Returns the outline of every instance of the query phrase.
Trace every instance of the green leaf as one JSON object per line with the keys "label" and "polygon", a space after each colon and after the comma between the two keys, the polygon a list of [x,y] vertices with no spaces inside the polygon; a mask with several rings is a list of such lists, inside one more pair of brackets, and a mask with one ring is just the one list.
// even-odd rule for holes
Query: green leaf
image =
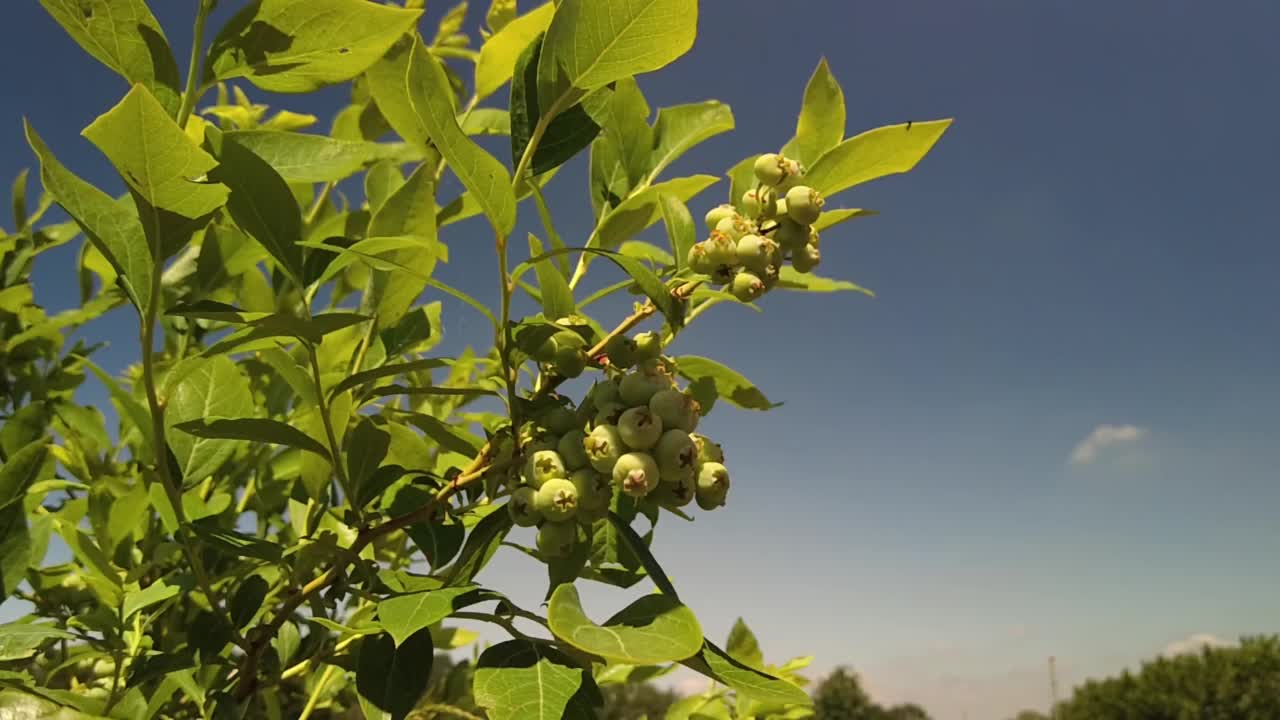
{"label": "green leaf", "polygon": [[517,279],[525,272],[561,254],[575,252],[604,257],[616,264],[628,274],[663,314],[669,317],[673,311],[674,303],[670,292],[660,278],[640,261],[617,252],[587,247],[589,248],[566,248],[545,253],[521,264],[512,271],[513,278]]}
{"label": "green leaf", "polygon": [[454,612],[475,604],[497,598],[494,594],[472,586],[442,588],[388,598],[378,602],[377,611],[380,624],[391,636],[398,647],[414,634],[451,616]]}
{"label": "green leaf", "polygon": [[691,610],[669,595],[662,594],[645,596],[633,602],[602,625],[598,625],[588,618],[582,608],[577,590],[572,584],[558,586],[552,595],[548,609],[548,620],[551,631],[558,637],[576,648],[612,661],[636,664],[660,663],[684,660],[698,653],[703,641],[700,625]]}
{"label": "green leaf", "polygon": [[180,102],[181,90],[178,67],[161,27],[148,8],[145,0],[40,0],[42,6],[85,51],[132,84],[143,84],[158,99],[169,115],[176,115]]}
{"label": "green leaf", "polygon": [[302,217],[296,200],[287,182],[264,160],[229,137],[210,129],[206,136],[220,163],[209,177],[231,189],[226,206],[237,226],[260,243],[278,263],[287,276],[299,287],[304,286],[303,257],[302,249],[298,244],[302,239]]}
{"label": "green leaf", "polygon": [[[539,262],[535,266],[544,317],[554,320],[572,315],[576,313],[572,290],[566,279],[552,263]],[[543,246],[540,240],[530,233],[528,239],[531,257],[540,257],[543,253]]]}
{"label": "green leaf", "polygon": [[72,217],[91,243],[114,269],[126,294],[141,313],[145,313],[155,264],[142,224],[135,208],[117,202],[105,193],[78,177],[61,164],[30,124],[23,122],[28,142],[40,163],[42,184],[64,210]]}
{"label": "green leaf", "polygon": [[230,556],[255,558],[268,562],[278,562],[282,555],[282,548],[274,543],[218,526],[216,518],[208,518],[194,522],[190,526],[193,531],[201,540],[215,549]]}
{"label": "green leaf", "polygon": [[408,715],[428,688],[434,653],[434,647],[429,629],[424,628],[397,644],[387,632],[361,639],[356,674],[356,688],[361,698],[389,715],[394,720],[401,720]]}
{"label": "green leaf", "polygon": [[269,587],[265,579],[258,575],[251,575],[241,583],[231,600],[228,608],[231,619],[236,628],[245,628],[262,609]]}
{"label": "green leaf", "polygon": [[891,125],[869,130],[842,142],[823,155],[809,169],[804,181],[828,197],[855,185],[889,175],[908,172],[927,154],[950,125],[952,119]]}
{"label": "green leaf", "polygon": [[124,596],[121,612],[123,620],[127,621],[136,613],[179,594],[184,589],[176,584],[170,584],[161,579],[153,582],[145,588],[126,592]]}
{"label": "green leaf", "polygon": [[800,273],[790,266],[782,266],[779,277],[777,289],[808,292],[832,292],[849,291],[858,292],[874,297],[874,292],[850,282],[831,279],[810,274]]}
{"label": "green leaf", "polygon": [[587,97],[584,101],[560,110],[549,121],[543,118],[548,109],[540,105],[537,89],[536,77],[543,40],[539,37],[525,49],[517,61],[511,87],[510,106],[512,163],[519,165],[540,126],[543,133],[527,165],[529,176],[537,176],[556,168],[590,145],[601,129],[587,108],[597,109],[609,102],[607,91],[602,90]]}
{"label": "green leaf", "polygon": [[486,710],[490,720],[559,720],[563,718],[595,717],[594,707],[600,705],[602,698],[588,670],[581,667],[568,656],[548,644],[536,643],[526,640],[510,640],[488,647],[477,660],[472,689],[477,703]]}
{"label": "green leaf", "polygon": [[0,662],[5,662],[30,658],[45,641],[56,639],[70,639],[74,637],[72,634],[48,624],[14,622],[0,625]]}
{"label": "green leaf", "polygon": [[681,56],[692,47],[697,32],[698,0],[614,0],[610,2],[591,0],[561,0],[547,32],[538,74],[539,94],[546,108],[558,108],[572,90],[589,91],[632,76],[659,69]]}
{"label": "green leaf", "polygon": [[747,379],[735,371],[708,358],[697,356],[680,356],[675,359],[678,373],[694,384],[705,383],[714,390],[715,396],[724,398],[732,404],[743,409],[766,410],[779,406],[771,401]]}
{"label": "green leaf", "polygon": [[459,121],[462,131],[468,135],[510,135],[511,131],[510,115],[508,110],[495,108],[474,108],[470,113],[462,117]]}
{"label": "green leaf", "polygon": [[366,303],[371,306],[380,327],[392,327],[401,319],[425,289],[443,249],[437,240],[434,163],[421,164],[402,186],[391,195],[372,217],[368,232],[369,236],[403,236],[417,239],[416,245],[387,253],[386,259],[410,271],[375,271],[370,282],[370,288]]}
{"label": "green leaf", "polygon": [[227,203],[228,190],[225,186],[203,180],[204,176],[217,166],[217,161],[193,143],[145,87],[136,84],[123,100],[88,126],[82,134],[106,155],[132,190],[154,209],[166,211],[185,218],[200,218]]}
{"label": "green leaf", "polygon": [[481,448],[482,444],[479,439],[461,427],[450,424],[433,416],[420,413],[400,411],[399,415],[407,419],[409,423],[422,430],[426,436],[432,439],[443,449],[463,455],[474,456]]}
{"label": "green leaf", "polygon": [[829,150],[839,144],[844,137],[846,118],[845,100],[842,89],[830,70],[825,56],[819,62],[807,84],[794,138],[783,147],[782,154],[810,166]]}
{"label": "green leaf", "polygon": [[0,510],[0,590],[4,593],[0,598],[1,602],[13,594],[24,580],[32,559],[32,544],[24,509],[21,503],[15,503]]}
{"label": "green leaf", "polygon": [[697,229],[693,218],[685,203],[668,194],[659,193],[659,205],[667,232],[675,264],[677,270],[683,269],[687,261],[689,251],[697,241]]}
{"label": "green leaf", "polygon": [[390,433],[378,427],[369,417],[363,417],[352,431],[348,440],[346,449],[347,475],[354,488],[358,488],[370,480],[385,458],[391,441]]}
{"label": "green leaf", "polygon": [[8,458],[0,467],[0,508],[6,507],[11,503],[22,498],[31,484],[40,479],[49,457],[49,439],[41,438],[26,445]]}
{"label": "green leaf", "polygon": [[243,76],[262,90],[285,93],[306,93],[329,84],[344,82],[358,76],[383,56],[400,37],[414,27],[423,11],[394,8],[359,0],[254,0],[233,17],[214,39],[205,64],[204,80],[206,84]]}
{"label": "green leaf", "polygon": [[205,356],[217,356],[232,352],[236,348],[267,339],[281,337],[291,337],[314,343],[321,341],[324,336],[369,321],[369,316],[346,312],[333,312],[316,315],[306,319],[283,314],[276,314],[251,321],[244,327],[229,334],[217,343],[204,350]]}
{"label": "green leaf", "polygon": [[327,460],[331,457],[326,447],[297,428],[279,421],[261,418],[238,418],[206,417],[206,418],[175,424],[173,428],[199,438],[244,440],[282,445],[314,453]]}
{"label": "green leaf", "polygon": [[654,128],[650,127],[648,122],[651,110],[634,77],[618,80],[607,105],[596,112],[596,118],[603,127],[603,133],[612,147],[610,151],[614,154],[623,171],[624,178],[616,178],[609,184],[620,198],[625,196],[639,183],[652,174],[654,154]]}
{"label": "green leaf", "polygon": [[840,208],[836,209],[824,209],[818,220],[812,226],[814,230],[821,231],[833,227],[854,218],[863,217],[867,217],[877,215],[876,211],[863,209],[851,209]]}
{"label": "green leaf", "polygon": [[81,361],[96,375],[106,388],[119,413],[130,421],[138,431],[143,440],[142,450],[150,456],[154,456],[153,447],[153,431],[150,412],[135,396],[125,391],[113,377],[86,357],[80,357]]}
{"label": "green leaf", "polygon": [[678,601],[678,594],[669,578],[638,533],[632,528],[629,522],[617,513],[611,510],[608,516],[610,522],[630,550],[637,557],[656,586],[665,594]]}
{"label": "green leaf", "polygon": [[200,422],[211,417],[236,417],[251,414],[255,406],[249,380],[235,363],[225,356],[217,356],[197,363],[172,390],[168,396],[165,417],[168,444],[187,484],[198,483],[211,475],[231,457],[239,443],[207,436],[201,437],[177,431],[177,427],[189,421]]}
{"label": "green leaf", "polygon": [[595,246],[612,249],[636,235],[662,218],[660,200],[662,194],[667,194],[684,203],[717,182],[718,178],[707,175],[696,175],[689,177],[672,179],[652,186],[628,198],[604,217],[597,229]]}
{"label": "green leaf", "polygon": [[637,240],[629,240],[623,242],[617,250],[623,255],[650,263],[660,267],[669,267],[675,265],[675,259],[670,253],[650,243]]}
{"label": "green leaf", "polygon": [[414,36],[412,44],[400,43],[367,73],[370,90],[381,111],[397,133],[407,141],[424,148],[434,146],[483,210],[497,233],[504,236],[509,235],[515,224],[516,201],[509,174],[504,165],[469,139],[458,126],[452,105],[448,100],[452,93],[443,67]]}
{"label": "green leaf", "polygon": [[403,363],[391,364],[361,372],[345,378],[329,391],[329,396],[331,397],[382,378],[393,377],[446,366],[446,361],[439,359],[427,358]]}
{"label": "green leaf", "polygon": [[731,130],[735,127],[734,116],[729,106],[717,101],[712,100],[699,103],[681,105],[659,109],[653,132],[655,145],[650,163],[652,169],[649,176],[655,177],[672,162],[693,147],[711,137]]}
{"label": "green leaf", "polygon": [[755,669],[763,669],[764,663],[763,655],[755,635],[748,627],[742,618],[738,618],[731,629],[726,644],[727,654],[734,659]]}
{"label": "green leaf", "polygon": [[696,656],[683,660],[682,664],[734,690],[741,695],[762,704],[764,709],[794,704],[806,706],[812,705],[812,700],[800,687],[750,667],[734,659],[707,639],[702,649]]}
{"label": "green leaf", "polygon": [[482,100],[495,92],[513,76],[517,60],[533,41],[546,30],[555,11],[554,2],[546,3],[514,19],[484,42],[475,68],[474,91],[477,100]]}
{"label": "green leaf", "polygon": [[452,587],[469,585],[489,561],[513,526],[513,521],[509,512],[497,511],[487,515],[477,523],[466,540],[458,560],[443,573],[446,578],[445,586]]}
{"label": "green leaf", "polygon": [[754,173],[753,166],[758,155],[753,155],[741,161],[730,169],[726,174],[730,181],[730,185],[728,202],[736,207],[740,213],[746,211],[742,202],[742,197],[748,189],[754,188],[757,183]]}
{"label": "green leaf", "polygon": [[261,130],[227,131],[222,135],[265,161],[288,183],[308,183],[335,182],[353,175],[369,164],[395,156],[395,147],[368,142],[343,140],[317,135],[299,133]]}

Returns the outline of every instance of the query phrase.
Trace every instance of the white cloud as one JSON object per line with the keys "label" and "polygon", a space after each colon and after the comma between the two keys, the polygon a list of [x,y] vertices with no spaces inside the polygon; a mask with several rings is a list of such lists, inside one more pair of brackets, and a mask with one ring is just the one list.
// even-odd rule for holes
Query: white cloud
{"label": "white cloud", "polygon": [[1070,463],[1074,465],[1082,465],[1089,464],[1097,460],[1101,452],[1110,448],[1136,443],[1148,434],[1148,430],[1134,425],[1116,425],[1104,424],[1096,427],[1075,447],[1070,456]]}
{"label": "white cloud", "polygon": [[1197,633],[1171,643],[1163,650],[1163,655],[1170,656],[1198,653],[1205,647],[1228,647],[1234,644],[1207,633]]}

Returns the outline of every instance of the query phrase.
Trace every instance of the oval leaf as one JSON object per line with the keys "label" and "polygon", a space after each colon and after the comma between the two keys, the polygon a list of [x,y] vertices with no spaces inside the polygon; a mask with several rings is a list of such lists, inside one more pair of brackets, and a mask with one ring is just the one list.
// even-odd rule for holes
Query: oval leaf
{"label": "oval leaf", "polygon": [[478,659],[473,681],[473,690],[477,703],[486,709],[491,720],[559,720],[563,718],[596,717],[591,708],[600,704],[600,693],[588,671],[575,663],[567,656],[549,645],[522,640],[509,640],[486,649]]}
{"label": "oval leaf", "polygon": [[696,618],[691,610],[669,595],[649,595],[638,599],[600,626],[590,620],[582,609],[578,593],[572,584],[563,584],[556,589],[549,602],[548,617],[550,628],[557,637],[579,649],[613,661],[636,664],[661,663],[683,660],[697,654],[702,645],[702,631]]}
{"label": "oval leaf", "polygon": [[951,119],[891,125],[869,130],[844,141],[826,153],[811,166],[805,178],[805,183],[829,196],[855,185],[889,175],[908,172],[927,154],[950,125]]}
{"label": "oval leaf", "polygon": [[708,388],[714,392],[715,397],[721,397],[739,408],[757,410],[767,410],[779,405],[770,402],[767,397],[748,380],[737,372],[708,358],[697,356],[680,356],[675,359],[679,374],[695,384]]}
{"label": "oval leaf", "polygon": [[361,639],[356,675],[356,688],[362,699],[390,716],[392,720],[402,720],[411,712],[428,687],[434,655],[434,646],[429,629],[424,628],[397,644],[387,632]]}
{"label": "oval leaf", "polygon": [[314,453],[326,459],[330,457],[328,450],[321,444],[297,428],[279,421],[261,418],[219,418],[211,417],[177,424],[174,428],[183,432],[200,438],[245,440],[282,445]]}

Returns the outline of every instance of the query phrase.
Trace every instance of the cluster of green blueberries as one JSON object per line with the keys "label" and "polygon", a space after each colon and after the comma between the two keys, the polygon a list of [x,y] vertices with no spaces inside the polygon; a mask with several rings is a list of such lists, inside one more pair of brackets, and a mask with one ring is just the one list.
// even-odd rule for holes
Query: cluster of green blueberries
{"label": "cluster of green blueberries", "polygon": [[538,527],[536,545],[543,557],[561,557],[571,552],[578,541],[578,525],[587,526],[606,517],[616,492],[654,501],[657,505],[675,510],[694,502],[706,511],[725,505],[730,481],[721,446],[695,432],[702,414],[698,401],[677,386],[672,361],[662,356],[662,343],[657,333],[647,332],[631,337],[621,334],[611,338],[604,349],[611,367],[623,371],[594,384],[580,406],[556,405],[525,426],[520,437],[523,465],[506,477],[512,494],[507,508],[517,526]]}
{"label": "cluster of green blueberries", "polygon": [[712,209],[705,218],[711,236],[690,248],[687,261],[693,271],[710,277],[743,302],[753,301],[775,286],[783,263],[789,260],[796,272],[808,273],[820,263],[819,234],[813,225],[821,215],[824,199],[817,190],[801,184],[805,171],[799,163],[780,154],[768,153],[758,157],[752,166],[758,186],[743,193],[741,204],[745,214],[739,213],[734,205],[724,204]]}

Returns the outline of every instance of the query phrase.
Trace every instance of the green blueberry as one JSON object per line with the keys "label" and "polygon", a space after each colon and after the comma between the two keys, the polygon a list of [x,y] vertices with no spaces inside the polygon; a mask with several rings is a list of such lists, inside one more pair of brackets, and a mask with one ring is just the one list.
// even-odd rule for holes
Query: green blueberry
{"label": "green blueberry", "polygon": [[742,203],[749,218],[774,218],[777,214],[778,193],[771,187],[747,190],[742,197]]}
{"label": "green blueberry", "polygon": [[548,480],[567,477],[566,467],[559,453],[553,450],[538,450],[529,455],[526,461],[525,472],[526,482],[535,487],[542,487]]}
{"label": "green blueberry", "polygon": [[711,232],[707,240],[703,241],[706,245],[708,258],[713,266],[726,265],[733,265],[737,264],[736,249],[736,240],[727,233],[717,229]]}
{"label": "green blueberry", "polygon": [[757,157],[753,165],[753,171],[755,176],[760,183],[770,186],[776,186],[786,179],[789,169],[789,160],[780,154],[772,153],[766,153]]}
{"label": "green blueberry", "polygon": [[536,539],[536,545],[539,552],[546,558],[554,558],[565,557],[571,553],[578,540],[578,528],[576,524],[571,522],[546,522],[539,528]]}
{"label": "green blueberry", "polygon": [[581,347],[562,346],[557,347],[554,354],[552,364],[556,373],[565,378],[576,378],[584,372],[587,362],[586,354]]}
{"label": "green blueberry", "polygon": [[611,364],[619,368],[629,368],[637,362],[636,346],[634,340],[624,334],[619,334],[609,339],[605,346],[605,352]]}
{"label": "green blueberry", "polygon": [[787,158],[783,164],[785,174],[784,178],[776,187],[779,193],[784,193],[801,182],[807,173],[807,169],[799,162]]}
{"label": "green blueberry", "polygon": [[672,387],[671,378],[665,374],[636,370],[624,376],[619,386],[620,396],[623,403],[629,407],[643,406],[648,404],[649,401],[658,391]]}
{"label": "green blueberry", "polygon": [[737,256],[742,265],[753,272],[762,273],[771,262],[778,248],[777,243],[768,238],[753,234],[749,234],[742,237],[737,243]]}
{"label": "green blueberry", "polygon": [[821,193],[810,187],[802,185],[797,185],[786,191],[787,212],[791,219],[803,225],[809,225],[817,221],[821,214],[825,201]]}
{"label": "green blueberry", "polygon": [[728,472],[724,465],[716,462],[706,462],[700,467],[697,479],[696,498],[698,505],[705,510],[710,510],[724,505],[726,500],[730,485],[730,481]]}
{"label": "green blueberry", "polygon": [[587,403],[597,408],[603,403],[617,402],[619,398],[617,383],[611,380],[606,380],[594,384],[587,394]]}
{"label": "green blueberry", "polygon": [[574,411],[562,405],[556,405],[542,413],[537,419],[538,423],[556,435],[561,435],[573,429],[582,427],[579,417]]}
{"label": "green blueberry", "polygon": [[674,429],[665,431],[652,452],[659,469],[660,479],[663,483],[676,482],[684,478],[693,479],[697,473],[697,450],[690,435],[685,430]]}
{"label": "green blueberry", "polygon": [[796,222],[789,217],[780,219],[777,227],[772,236],[773,240],[784,249],[792,250],[803,247],[807,244],[810,236],[809,227]]}
{"label": "green blueberry", "polygon": [[598,425],[589,433],[584,441],[584,446],[590,465],[599,472],[611,472],[618,460],[626,450],[616,425]]}
{"label": "green blueberry", "polygon": [[598,409],[593,419],[593,425],[616,425],[623,412],[627,409],[627,405],[620,402],[615,401],[603,405]]}
{"label": "green blueberry", "polygon": [[815,248],[820,247],[820,233],[816,228],[810,227],[809,230],[809,236],[807,242],[807,244]]}
{"label": "green blueberry", "polygon": [[116,663],[111,658],[101,658],[94,662],[91,672],[95,678],[110,678],[115,672]]}
{"label": "green blueberry", "polygon": [[729,285],[740,269],[737,266],[725,265],[717,267],[711,274],[711,278],[716,284]]}
{"label": "green blueberry", "polygon": [[661,506],[669,508],[677,508],[687,506],[696,496],[696,481],[692,473],[669,482],[665,476],[659,486],[653,491],[653,499]]}
{"label": "green blueberry", "polygon": [[709,257],[709,249],[705,242],[699,242],[692,246],[689,251],[686,258],[688,267],[694,272],[700,274],[710,274],[713,270],[715,266]]}
{"label": "green blueberry", "polygon": [[819,249],[812,245],[807,245],[802,248],[793,251],[791,259],[792,267],[797,271],[801,273],[806,273],[810,272],[821,263],[821,255]]}
{"label": "green blueberry", "polygon": [[534,526],[543,519],[542,513],[536,508],[536,496],[537,492],[534,488],[527,486],[516,488],[512,493],[511,497],[506,506],[516,526],[529,527]]}
{"label": "green blueberry", "polygon": [[655,446],[662,434],[663,428],[662,421],[650,409],[646,404],[626,410],[622,414],[617,425],[619,434],[628,448],[635,450],[646,450]]}
{"label": "green blueberry", "polygon": [[521,447],[527,457],[540,450],[554,450],[559,439],[548,429],[539,425],[529,425],[521,434]]}
{"label": "green blueberry", "polygon": [[730,204],[722,204],[713,208],[706,214],[704,219],[707,229],[714,230],[721,220],[727,217],[731,217],[737,213],[736,208]]}
{"label": "green blueberry", "polygon": [[743,302],[750,302],[760,297],[766,291],[763,282],[758,275],[744,270],[735,275],[729,291],[739,300]]}
{"label": "green blueberry", "polygon": [[694,398],[686,393],[674,388],[669,388],[655,393],[649,402],[649,408],[662,422],[664,429],[675,429],[691,432],[696,429],[700,418],[700,405]]}
{"label": "green blueberry", "polygon": [[546,481],[537,491],[535,497],[535,506],[549,521],[556,522],[570,519],[576,514],[579,498],[576,486],[566,478],[553,478]]}
{"label": "green blueberry", "polygon": [[731,241],[735,244],[741,237],[754,231],[755,227],[754,223],[740,216],[723,219],[715,230],[728,236]]}
{"label": "green blueberry", "polygon": [[586,454],[584,442],[586,438],[585,432],[581,429],[575,428],[562,435],[557,446],[557,451],[564,463],[567,470],[573,471],[585,467],[590,463]]}
{"label": "green blueberry", "polygon": [[584,468],[573,472],[569,479],[575,486],[578,496],[579,512],[589,509],[596,510],[603,508],[607,509],[612,498],[612,489],[611,478],[591,468]]}
{"label": "green blueberry", "polygon": [[718,463],[723,464],[725,461],[725,456],[722,447],[704,435],[693,433],[691,437],[697,451],[697,460],[699,464],[710,463]]}
{"label": "green blueberry", "polygon": [[661,336],[657,333],[651,331],[637,334],[634,339],[636,345],[638,362],[642,362],[655,359],[660,357],[663,347]]}
{"label": "green blueberry", "polygon": [[613,467],[612,474],[613,483],[625,493],[634,497],[643,497],[653,490],[659,483],[660,472],[652,456],[643,452],[628,452],[620,457]]}

